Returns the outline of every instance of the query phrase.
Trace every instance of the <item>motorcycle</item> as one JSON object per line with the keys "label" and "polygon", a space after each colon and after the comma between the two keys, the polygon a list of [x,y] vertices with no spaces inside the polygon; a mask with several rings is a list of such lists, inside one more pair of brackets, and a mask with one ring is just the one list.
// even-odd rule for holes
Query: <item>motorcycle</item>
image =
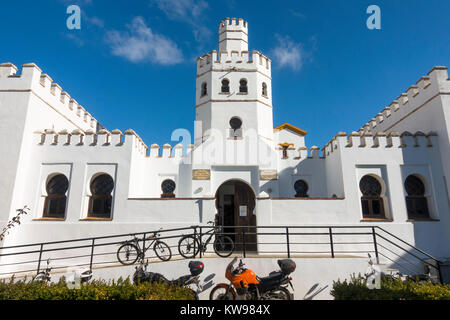
{"label": "motorcycle", "polygon": [[[149,282],[153,283],[157,282],[164,283],[170,286],[188,287],[193,293],[195,300],[199,300],[198,294],[202,291],[202,287],[200,284],[200,275],[204,269],[204,263],[197,261],[191,261],[188,266],[190,270],[191,275],[186,275],[174,280],[169,280],[161,274],[147,271],[148,263],[148,259],[145,263],[141,260],[140,265],[136,267],[136,270],[133,276],[133,281],[136,285],[143,282]],[[196,290],[191,289],[189,285],[196,285]]]}
{"label": "motorcycle", "polygon": [[278,264],[282,270],[270,273],[268,277],[259,277],[251,270],[244,267],[245,265],[241,259],[237,268],[233,268],[238,258],[234,258],[232,262],[227,266],[225,276],[230,282],[229,284],[221,283],[217,285],[212,290],[210,294],[210,300],[236,300],[238,297],[245,300],[290,300],[294,297],[287,288],[289,284],[293,291],[292,279],[289,275],[296,270],[296,265],[294,261],[290,259],[278,260]]}
{"label": "motorcycle", "polygon": [[431,282],[433,284],[439,283],[438,279],[431,275],[431,270],[429,266],[425,265],[423,274],[405,275],[397,271],[393,273],[387,273],[383,272],[377,267],[375,267],[370,254],[368,254],[369,259],[368,264],[369,264],[368,269],[365,275],[366,281],[371,276],[375,275],[377,272],[380,273],[380,279],[383,280],[387,279],[396,280],[400,280],[403,282],[409,281],[421,283]]}

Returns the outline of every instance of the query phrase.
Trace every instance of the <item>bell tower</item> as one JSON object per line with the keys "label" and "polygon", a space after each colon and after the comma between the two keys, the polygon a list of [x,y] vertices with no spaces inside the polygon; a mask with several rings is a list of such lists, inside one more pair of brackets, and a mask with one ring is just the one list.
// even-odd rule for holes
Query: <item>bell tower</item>
{"label": "bell tower", "polygon": [[197,59],[196,94],[196,114],[195,145],[201,144],[207,139],[211,130],[219,131],[228,140],[239,140],[243,135],[252,134],[268,143],[273,142],[273,117],[271,75],[271,60],[256,50],[248,52],[248,23],[242,19],[226,18],[219,23],[219,53],[215,50]]}
{"label": "bell tower", "polygon": [[236,51],[240,52],[244,51],[248,51],[248,26],[247,22],[242,19],[228,19],[228,18],[220,22],[219,27],[219,52],[228,51]]}

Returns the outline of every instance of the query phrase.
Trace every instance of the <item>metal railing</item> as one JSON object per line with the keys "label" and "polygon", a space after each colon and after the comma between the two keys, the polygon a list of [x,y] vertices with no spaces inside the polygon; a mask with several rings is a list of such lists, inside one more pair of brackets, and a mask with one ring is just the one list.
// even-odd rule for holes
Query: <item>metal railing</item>
{"label": "metal railing", "polygon": [[[230,236],[234,241],[236,249],[235,253],[239,253],[246,257],[252,255],[265,256],[274,255],[291,258],[296,257],[314,257],[318,256],[334,258],[343,257],[361,257],[362,253],[366,258],[368,253],[373,253],[378,261],[382,259],[400,267],[403,272],[418,274],[417,268],[427,265],[435,269],[440,279],[442,279],[440,261],[424,251],[410,244],[379,226],[226,226],[220,231],[211,226],[192,226],[189,227],[106,236],[8,246],[0,248],[0,277],[7,277],[41,271],[42,262],[49,258],[60,265],[52,266],[52,270],[65,269],[75,267],[87,267],[91,270],[97,266],[105,267],[118,265],[117,250],[119,245],[133,237],[137,237],[144,248],[147,236],[156,233],[160,234],[159,240],[167,242],[172,252],[172,257],[181,257],[178,251],[178,240],[184,235],[194,235],[200,242],[201,246],[204,250],[199,250],[199,257],[202,258],[209,254],[214,254],[213,243],[204,246],[204,238],[212,232],[215,236],[222,235]],[[152,250],[147,250],[145,259],[158,258],[151,254]],[[117,246],[114,250],[110,249]]]}

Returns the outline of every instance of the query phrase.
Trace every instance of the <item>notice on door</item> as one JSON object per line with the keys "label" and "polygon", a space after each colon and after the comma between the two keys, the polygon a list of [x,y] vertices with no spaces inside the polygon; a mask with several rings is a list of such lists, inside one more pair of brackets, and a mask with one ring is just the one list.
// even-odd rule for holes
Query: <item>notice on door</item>
{"label": "notice on door", "polygon": [[241,216],[247,216],[247,206],[239,206],[240,217]]}

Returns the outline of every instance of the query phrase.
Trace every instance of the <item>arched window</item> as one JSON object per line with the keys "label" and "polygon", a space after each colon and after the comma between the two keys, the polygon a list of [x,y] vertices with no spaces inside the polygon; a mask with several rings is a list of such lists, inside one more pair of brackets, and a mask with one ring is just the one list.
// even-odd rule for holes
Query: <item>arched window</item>
{"label": "arched window", "polygon": [[207,84],[205,81],[203,84],[202,82],[201,89],[201,97],[206,96],[207,94]]}
{"label": "arched window", "polygon": [[67,198],[66,193],[68,189],[68,179],[63,174],[58,174],[50,179],[47,183],[46,188],[47,194],[44,205],[43,217],[58,218],[65,218],[66,204]]}
{"label": "arched window", "polygon": [[175,198],[175,196],[174,192],[176,188],[176,184],[173,180],[167,179],[168,180],[164,180],[161,185],[162,192],[163,192],[161,196],[163,198]]}
{"label": "arched window", "polygon": [[384,205],[383,199],[381,195],[382,193],[382,187],[379,181],[374,177],[369,175],[365,175],[360,181],[359,185],[362,195],[361,200],[363,217],[374,218],[385,218],[385,214]]}
{"label": "arched window", "polygon": [[264,83],[262,83],[262,95],[266,97],[267,97],[267,85],[264,81]]}
{"label": "arched window", "polygon": [[234,118],[231,118],[229,123],[231,128],[230,131],[230,136],[233,138],[237,138],[242,137],[242,121],[241,119],[237,117],[232,117]]}
{"label": "arched window", "polygon": [[90,217],[107,218],[111,218],[112,196],[112,192],[114,188],[114,181],[109,175],[105,174],[101,174],[92,180],[90,187],[91,191],[91,199],[90,197],[88,216]]}
{"label": "arched window", "polygon": [[411,175],[406,178],[404,185],[407,193],[406,200],[408,218],[412,219],[417,218],[429,218],[429,214],[427,198],[425,196],[425,188],[424,184],[420,178],[414,175]]}
{"label": "arched window", "polygon": [[247,82],[247,80],[245,79],[241,79],[240,82],[239,92],[242,93],[248,93]]}
{"label": "arched window", "polygon": [[308,184],[303,180],[297,180],[294,185],[294,188],[296,192],[295,197],[308,197],[308,194],[307,194],[309,187],[308,189]]}
{"label": "arched window", "polygon": [[229,82],[229,80],[225,79],[223,81],[222,79],[222,83],[221,92],[224,93],[230,93]]}

